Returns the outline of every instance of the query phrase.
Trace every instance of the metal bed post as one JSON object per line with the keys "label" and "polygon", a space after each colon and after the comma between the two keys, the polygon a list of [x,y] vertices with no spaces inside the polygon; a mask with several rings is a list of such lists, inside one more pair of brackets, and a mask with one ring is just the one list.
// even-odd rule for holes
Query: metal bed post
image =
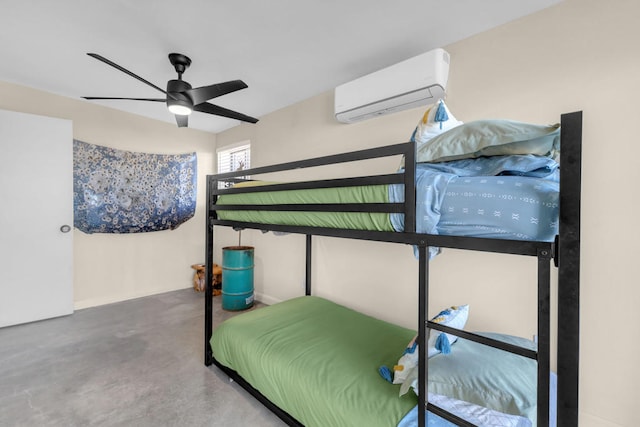
{"label": "metal bed post", "polygon": [[404,207],[404,232],[414,233],[416,230],[416,145],[414,141],[409,141],[407,150],[405,151],[404,191],[405,200]]}
{"label": "metal bed post", "polygon": [[579,398],[579,348],[580,326],[580,250],[581,196],[582,120],[582,111],[562,115],[561,120],[560,203],[558,262],[558,347],[557,345],[558,395],[557,419],[558,426],[567,427],[578,426],[579,416],[578,408]]}
{"label": "metal bed post", "polygon": [[549,427],[549,422],[550,371],[550,279],[551,269],[550,262],[551,254],[549,249],[540,249],[538,255],[538,321],[537,329],[538,333],[537,354],[537,423],[538,427]]}
{"label": "metal bed post", "polygon": [[[211,208],[211,204],[216,202],[217,197],[216,195],[212,201],[211,197],[212,185],[217,186],[217,180],[207,179],[207,196],[206,201],[207,205],[205,211],[206,215],[205,250],[205,323],[204,327],[205,341],[204,357],[206,366],[210,366],[213,362],[213,356],[211,347],[209,343],[211,339],[213,331],[213,311],[213,288],[212,284],[213,280],[212,264],[213,260],[213,228]],[[213,215],[216,215],[214,210]]]}
{"label": "metal bed post", "polygon": [[429,293],[428,284],[428,271],[429,267],[428,248],[425,244],[421,244],[418,248],[419,256],[419,283],[418,314],[419,318],[418,335],[418,382],[418,427],[426,427],[426,412],[428,400],[428,364],[426,346],[427,341],[426,337],[427,329],[427,317]]}
{"label": "metal bed post", "polygon": [[312,251],[312,235],[307,233],[306,238],[306,259],[305,282],[305,295],[311,295],[311,285]]}

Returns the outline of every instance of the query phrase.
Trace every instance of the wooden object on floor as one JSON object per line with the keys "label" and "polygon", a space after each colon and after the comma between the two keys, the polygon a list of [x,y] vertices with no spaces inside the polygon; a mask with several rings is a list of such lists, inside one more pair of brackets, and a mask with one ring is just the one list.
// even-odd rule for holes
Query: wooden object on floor
{"label": "wooden object on floor", "polygon": [[[194,264],[190,266],[195,270],[193,281],[193,287],[196,292],[205,292],[205,264]],[[213,280],[212,284],[213,288],[213,295],[216,296],[221,294],[222,282],[222,268],[218,265],[214,263],[213,266]]]}

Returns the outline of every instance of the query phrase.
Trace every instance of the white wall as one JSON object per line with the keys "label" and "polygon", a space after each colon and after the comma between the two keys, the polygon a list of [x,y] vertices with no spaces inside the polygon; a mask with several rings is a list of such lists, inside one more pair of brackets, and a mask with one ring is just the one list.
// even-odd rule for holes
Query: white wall
{"label": "white wall", "polygon": [[[88,307],[192,286],[193,271],[189,265],[204,262],[204,219],[205,175],[213,172],[216,136],[209,133],[188,129],[99,106],[86,101],[67,98],[16,85],[0,82],[0,108],[4,109],[73,120],[73,138],[90,143],[125,150],[163,154],[196,152],[198,160],[198,190],[196,215],[173,231],[115,235],[107,234],[86,234],[74,229],[74,295],[76,309]],[[42,176],[43,186],[48,177]]]}
{"label": "white wall", "polygon": [[[633,0],[566,0],[562,4],[444,48],[453,56],[447,102],[457,119],[505,118],[538,123],[557,123],[562,112],[584,110],[582,225],[582,259],[580,425],[585,427],[640,426],[640,416],[636,408],[640,370],[638,366],[640,313],[632,304],[640,299],[633,244],[640,238],[635,219],[638,205],[635,188],[640,176],[637,160],[640,149],[634,138],[637,112],[636,99],[640,91],[640,56],[638,52],[640,4]],[[445,305],[471,303],[469,330],[494,330],[529,337],[535,332],[535,260],[517,257],[448,250],[432,263],[432,314]],[[332,116],[332,93],[326,93],[262,118],[254,128],[235,128],[218,135],[219,146],[251,138],[253,166],[406,141],[422,113],[421,108],[352,125],[337,124]],[[319,238],[315,240],[314,278],[317,293],[391,321],[415,328],[417,264],[408,246]],[[256,293],[269,302],[303,293],[304,267],[304,238],[299,236],[276,237],[255,232],[243,232],[243,243],[256,246]],[[238,242],[235,232],[218,227],[216,231],[216,255],[221,246]],[[398,164],[391,160],[382,166],[392,171]]]}

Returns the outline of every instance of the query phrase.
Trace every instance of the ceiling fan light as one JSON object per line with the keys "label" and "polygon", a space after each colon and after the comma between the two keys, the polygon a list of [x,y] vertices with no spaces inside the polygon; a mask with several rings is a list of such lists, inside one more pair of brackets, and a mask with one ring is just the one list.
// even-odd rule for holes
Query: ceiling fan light
{"label": "ceiling fan light", "polygon": [[173,105],[168,107],[169,111],[174,114],[179,115],[189,115],[193,112],[192,111],[189,107],[178,105]]}
{"label": "ceiling fan light", "polygon": [[188,102],[178,99],[174,100],[170,99],[167,102],[168,108],[171,113],[178,115],[190,115],[193,110],[191,106]]}

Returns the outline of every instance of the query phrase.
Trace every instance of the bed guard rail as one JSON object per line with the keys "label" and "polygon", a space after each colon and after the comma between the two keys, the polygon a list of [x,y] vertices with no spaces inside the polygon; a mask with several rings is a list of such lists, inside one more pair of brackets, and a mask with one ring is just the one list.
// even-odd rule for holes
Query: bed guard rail
{"label": "bed guard rail", "polygon": [[[217,219],[216,211],[223,210],[297,211],[316,212],[359,212],[382,213],[403,213],[405,218],[405,232],[411,233],[415,232],[415,179],[416,175],[415,158],[415,141],[398,144],[284,163],[207,176],[209,212]],[[284,204],[262,205],[216,205],[217,197],[223,194],[254,193],[259,192],[330,188],[372,185],[386,185],[389,184],[404,184],[404,203],[347,203],[325,204]],[[403,155],[406,167],[401,172],[397,173],[324,180],[315,180],[263,185],[255,187],[241,187],[219,188],[219,182],[240,182],[243,177],[315,167],[394,156]]]}

